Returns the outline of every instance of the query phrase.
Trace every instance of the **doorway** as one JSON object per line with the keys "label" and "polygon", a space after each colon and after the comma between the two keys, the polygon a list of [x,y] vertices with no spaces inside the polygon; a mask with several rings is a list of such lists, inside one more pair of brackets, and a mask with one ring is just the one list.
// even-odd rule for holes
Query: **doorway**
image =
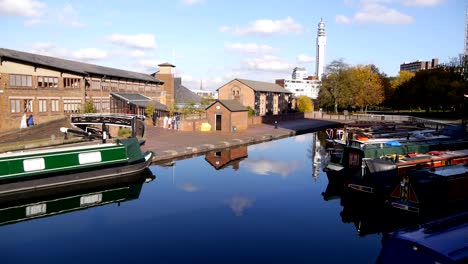
{"label": "doorway", "polygon": [[220,114],[216,114],[215,117],[215,130],[217,131],[221,131],[222,123],[222,115]]}

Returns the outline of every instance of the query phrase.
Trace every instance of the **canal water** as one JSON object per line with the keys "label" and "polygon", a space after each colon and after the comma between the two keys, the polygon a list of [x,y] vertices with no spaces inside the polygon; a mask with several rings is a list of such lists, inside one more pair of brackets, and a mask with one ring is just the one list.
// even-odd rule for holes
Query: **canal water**
{"label": "canal water", "polygon": [[345,208],[339,196],[340,191],[332,189],[322,168],[328,157],[317,134],[313,133],[209,154],[149,168],[155,177],[150,183],[143,180],[109,184],[71,192],[39,198],[28,204],[7,207],[0,210],[0,241],[1,263],[95,263],[99,262],[110,263],[375,263],[381,248],[382,235],[378,228],[363,234],[359,216],[353,214],[353,208]]}

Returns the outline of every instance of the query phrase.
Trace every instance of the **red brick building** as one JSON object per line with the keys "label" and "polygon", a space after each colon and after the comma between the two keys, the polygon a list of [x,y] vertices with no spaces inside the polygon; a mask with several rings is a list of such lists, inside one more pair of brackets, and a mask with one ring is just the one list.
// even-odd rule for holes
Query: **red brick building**
{"label": "red brick building", "polygon": [[235,79],[217,89],[219,100],[236,100],[245,106],[254,109],[257,116],[272,115],[277,115],[282,113],[286,113],[291,109],[292,93],[286,89],[274,83],[255,81],[243,79]]}
{"label": "red brick building", "polygon": [[211,131],[234,132],[239,131],[247,129],[248,123],[248,111],[246,107],[242,105],[239,101],[235,100],[217,100],[206,108],[206,115],[208,122],[211,126]]}
{"label": "red brick building", "polygon": [[110,113],[110,92],[131,93],[136,93],[144,95],[152,100],[164,103],[166,99],[166,94],[163,87],[164,82],[148,74],[128,71],[68,60],[18,51],[0,48],[0,119],[0,133],[20,128],[21,116],[33,114],[36,123],[41,123],[65,117],[71,114],[81,112],[87,102],[92,102],[99,113]]}

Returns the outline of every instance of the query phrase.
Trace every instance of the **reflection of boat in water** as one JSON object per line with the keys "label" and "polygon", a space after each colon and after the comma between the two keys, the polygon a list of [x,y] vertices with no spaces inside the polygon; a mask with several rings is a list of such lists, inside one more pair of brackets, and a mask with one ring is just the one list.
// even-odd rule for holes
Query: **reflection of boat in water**
{"label": "reflection of boat in water", "polygon": [[445,217],[451,214],[456,214],[466,211],[466,206],[455,206],[448,210],[442,210],[446,208],[433,208],[436,210],[429,212],[422,212],[418,214],[410,213],[405,211],[393,209],[389,204],[375,197],[371,197],[367,195],[345,189],[341,196],[341,204],[343,208],[340,214],[343,223],[350,223],[354,224],[359,235],[364,236],[369,234],[380,233],[385,234],[402,228],[427,222],[437,218]]}
{"label": "reflection of boat in water", "polygon": [[[22,190],[19,184],[16,185],[17,189],[0,194],[0,225],[8,224],[55,215],[107,204],[124,202],[129,200],[138,199],[140,194],[143,183],[153,180],[155,177],[148,168],[138,174],[112,177],[113,178],[104,178],[96,177],[85,182],[76,183],[73,176],[68,176],[61,179],[64,181],[53,186],[41,186],[43,188]],[[27,187],[30,185],[26,181],[21,183]]]}
{"label": "reflection of boat in water", "polygon": [[383,238],[383,245],[377,263],[463,263],[467,263],[468,259],[468,212],[462,213],[431,221],[423,224],[402,229],[391,233]]}
{"label": "reflection of boat in water", "polygon": [[[106,129],[107,125],[103,125],[104,129],[101,140],[49,147],[12,151],[0,154],[0,181],[31,179],[67,174],[79,177],[91,175],[110,176],[124,174],[126,173],[131,174],[141,171],[150,165],[153,153],[150,151],[143,153],[140,148],[140,141],[135,137],[120,139],[116,139],[111,142],[107,142]],[[126,117],[119,118],[115,117],[113,120],[120,125],[124,125],[116,121],[119,120],[127,122],[132,126],[135,126],[136,118]],[[85,137],[89,134],[80,130],[62,128],[61,130],[65,135],[68,133],[82,133]],[[93,122],[98,117],[93,115]]]}
{"label": "reflection of boat in water", "polygon": [[239,147],[230,148],[219,151],[212,151],[208,152],[205,156],[205,160],[210,164],[217,170],[225,168],[229,166],[232,166],[234,170],[238,170],[240,162],[248,156],[248,150],[247,146],[237,146]]}

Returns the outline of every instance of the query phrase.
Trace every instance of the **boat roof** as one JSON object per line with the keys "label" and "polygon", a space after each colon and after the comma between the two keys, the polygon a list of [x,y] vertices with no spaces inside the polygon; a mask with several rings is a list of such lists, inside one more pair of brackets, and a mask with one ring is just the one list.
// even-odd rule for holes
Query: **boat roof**
{"label": "boat roof", "polygon": [[441,219],[438,219],[422,225],[421,228],[407,228],[393,232],[393,238],[412,242],[417,245],[420,245],[426,247],[455,261],[461,261],[468,258],[468,246],[467,242],[468,226],[468,212],[464,212],[456,215]]}
{"label": "boat roof", "polygon": [[428,174],[436,176],[448,177],[466,174],[468,175],[468,164],[456,164],[458,165],[445,166],[434,168],[428,168],[412,171],[407,171],[408,175],[421,175]]}
{"label": "boat roof", "polygon": [[76,151],[85,152],[88,150],[98,148],[106,148],[119,146],[122,144],[114,143],[101,143],[95,142],[91,143],[87,142],[88,143],[79,143],[66,145],[31,149],[27,150],[11,151],[3,153],[0,153],[0,159],[23,156],[32,155],[42,154],[46,155],[58,152],[69,152]]}

